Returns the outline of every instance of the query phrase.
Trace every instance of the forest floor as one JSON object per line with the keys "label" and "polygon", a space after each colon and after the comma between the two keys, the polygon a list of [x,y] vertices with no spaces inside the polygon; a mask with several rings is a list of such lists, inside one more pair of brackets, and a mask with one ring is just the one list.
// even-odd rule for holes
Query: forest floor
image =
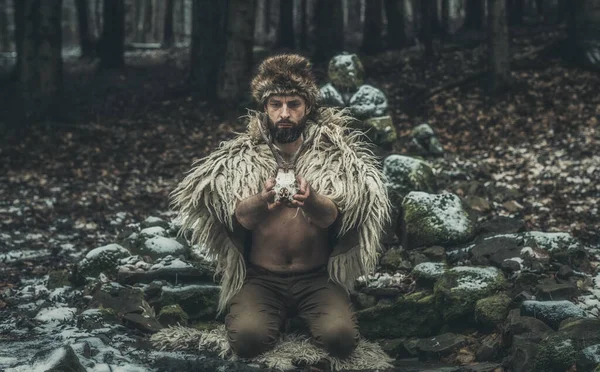
{"label": "forest floor", "polygon": [[[231,138],[245,126],[236,118],[244,114],[238,104],[220,105],[201,101],[186,82],[187,60],[185,50],[127,53],[127,67],[119,71],[95,71],[95,65],[89,61],[69,60],[65,62],[65,90],[61,105],[63,120],[36,124],[0,140],[0,287],[17,285],[22,274],[43,275],[49,270],[73,264],[64,260],[65,252],[82,252],[116,241],[118,227],[153,216],[169,216],[169,193],[190,167],[193,160],[206,155],[222,141]],[[414,102],[415,94],[470,74],[486,66],[486,46],[466,48],[439,48],[434,61],[425,65],[419,52],[397,51],[363,59],[368,83],[380,88],[388,95],[390,110],[400,137],[393,153],[406,153],[410,129],[427,121],[435,130],[446,152],[445,158],[432,160],[436,167],[455,175],[440,183],[442,188],[468,198],[482,220],[497,215],[510,215],[524,220],[528,230],[567,231],[589,245],[600,245],[600,219],[598,215],[600,188],[600,131],[598,127],[600,114],[600,74],[568,65],[559,58],[548,54],[538,54],[514,64],[511,73],[513,84],[505,93],[492,99],[485,92],[485,81],[480,79]],[[560,32],[539,32],[527,37],[513,38],[511,48],[515,55],[520,55],[563,36]],[[13,88],[6,84],[0,91],[0,112],[9,112]],[[316,76],[324,83],[326,65],[316,65]],[[45,252],[44,259],[39,261],[39,252]]]}

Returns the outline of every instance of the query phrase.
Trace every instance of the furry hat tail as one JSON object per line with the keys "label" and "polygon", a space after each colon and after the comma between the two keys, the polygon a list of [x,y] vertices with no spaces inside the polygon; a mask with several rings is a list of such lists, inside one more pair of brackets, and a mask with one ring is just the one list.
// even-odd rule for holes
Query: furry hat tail
{"label": "furry hat tail", "polygon": [[252,94],[256,101],[264,104],[268,97],[275,94],[290,95],[296,94],[302,96],[306,101],[307,106],[311,108],[315,108],[319,95],[319,90],[312,72],[312,66],[309,60],[304,57],[297,54],[283,54],[271,57],[263,61],[259,67],[257,75],[253,79],[251,84]]}

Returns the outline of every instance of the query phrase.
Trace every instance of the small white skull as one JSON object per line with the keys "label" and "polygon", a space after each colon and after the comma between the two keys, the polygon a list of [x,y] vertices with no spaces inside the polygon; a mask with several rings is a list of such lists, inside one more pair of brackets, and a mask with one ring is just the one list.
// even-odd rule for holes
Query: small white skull
{"label": "small white skull", "polygon": [[276,183],[274,189],[276,192],[275,201],[284,201],[282,200],[294,201],[293,197],[298,191],[298,187],[296,177],[294,171],[290,169],[286,171],[283,169],[279,168],[277,174],[276,179]]}

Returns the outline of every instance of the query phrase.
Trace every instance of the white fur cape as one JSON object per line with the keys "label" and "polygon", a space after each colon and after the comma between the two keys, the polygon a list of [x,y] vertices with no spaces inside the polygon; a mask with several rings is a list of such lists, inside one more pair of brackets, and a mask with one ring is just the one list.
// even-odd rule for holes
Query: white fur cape
{"label": "white fur cape", "polygon": [[[390,220],[390,205],[384,182],[384,175],[378,166],[378,160],[362,137],[364,133],[351,130],[346,125],[352,118],[343,111],[330,108],[319,108],[314,120],[308,120],[304,136],[315,139],[311,146],[298,158],[296,174],[303,176],[317,192],[331,199],[339,209],[340,215],[333,228],[337,235],[328,266],[329,277],[349,291],[358,277],[374,270],[380,250],[380,242],[383,226]],[[272,153],[260,134],[259,127],[263,114],[251,111],[248,115],[248,125],[246,133],[239,133],[234,139],[224,142],[211,154],[194,162],[194,167],[172,193],[172,205],[178,212],[177,220],[182,224],[180,234],[188,234],[192,243],[205,248],[209,257],[216,259],[217,265],[216,273],[221,276],[221,291],[218,308],[219,315],[225,310],[230,300],[241,289],[246,273],[243,250],[244,242],[234,215],[237,202],[260,192],[266,179],[275,176],[277,165]]]}

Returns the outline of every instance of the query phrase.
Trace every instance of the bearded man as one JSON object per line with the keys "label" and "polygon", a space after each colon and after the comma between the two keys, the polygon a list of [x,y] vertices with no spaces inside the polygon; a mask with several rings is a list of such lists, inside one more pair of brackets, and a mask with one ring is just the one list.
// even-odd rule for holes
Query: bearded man
{"label": "bearded man", "polygon": [[[172,194],[183,232],[191,232],[190,241],[206,248],[217,263],[217,272],[222,277],[218,313],[227,312],[225,322],[230,348],[241,358],[252,358],[275,347],[287,318],[297,315],[308,325],[314,343],[335,357],[345,358],[353,352],[359,339],[359,332],[349,293],[356,279],[374,269],[378,254],[382,227],[389,218],[389,201],[376,158],[362,139],[362,134],[348,129],[346,125],[351,118],[341,111],[316,106],[319,92],[308,60],[294,53],[269,57],[260,65],[257,76],[252,81],[252,93],[265,112],[250,112],[247,132],[221,144],[217,150],[200,161]],[[282,197],[278,182],[291,171],[298,182],[294,195]]]}

